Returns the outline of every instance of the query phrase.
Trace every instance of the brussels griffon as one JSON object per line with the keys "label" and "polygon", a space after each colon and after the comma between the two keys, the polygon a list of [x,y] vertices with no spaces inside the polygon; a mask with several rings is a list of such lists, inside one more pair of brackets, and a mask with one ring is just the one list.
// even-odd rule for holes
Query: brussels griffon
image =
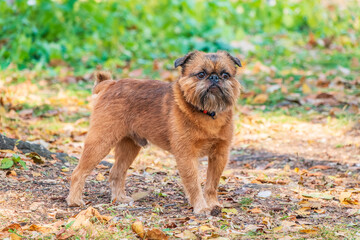
{"label": "brussels griffon", "polygon": [[[72,174],[70,191],[67,201],[69,206],[83,205],[82,192],[86,178],[96,166],[109,152],[111,148],[115,148],[115,163],[110,172],[109,180],[112,192],[112,201],[127,202],[133,201],[130,197],[126,196],[125,185],[126,172],[138,154],[142,146],[146,145],[148,141],[170,152],[175,156],[180,176],[190,203],[196,213],[207,213],[212,209],[221,207],[217,197],[217,189],[221,175],[226,165],[228,159],[233,130],[232,109],[240,93],[240,83],[235,79],[236,71],[236,65],[241,66],[240,60],[226,52],[208,53],[194,51],[175,61],[175,67],[182,67],[180,79],[172,83],[150,80],[123,79],[116,81],[112,79],[109,73],[100,72],[96,74],[96,80],[93,92],[98,94],[91,117],[89,130],[86,137],[83,152],[78,165]],[[208,156],[207,177],[203,194],[198,174],[198,157]]]}

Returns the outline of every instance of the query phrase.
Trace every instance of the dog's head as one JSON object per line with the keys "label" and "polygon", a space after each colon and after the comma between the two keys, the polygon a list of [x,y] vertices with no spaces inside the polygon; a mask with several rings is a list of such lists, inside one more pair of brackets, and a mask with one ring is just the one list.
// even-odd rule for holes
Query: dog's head
{"label": "dog's head", "polygon": [[205,110],[213,112],[222,112],[234,104],[239,96],[241,86],[235,78],[236,72],[236,66],[242,67],[239,59],[230,55],[227,51],[219,51],[216,53],[206,53],[198,51],[194,51],[189,53],[185,56],[176,60],[175,63],[175,67],[182,66],[182,75],[179,80],[179,84],[186,101],[201,110]]}

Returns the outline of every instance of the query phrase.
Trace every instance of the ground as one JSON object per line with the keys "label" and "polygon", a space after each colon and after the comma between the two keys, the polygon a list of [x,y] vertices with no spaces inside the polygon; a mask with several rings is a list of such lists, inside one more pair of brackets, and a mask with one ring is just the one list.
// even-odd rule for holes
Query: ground
{"label": "ground", "polygon": [[[359,77],[359,63],[353,60],[353,64],[346,67],[314,68],[306,71],[295,68],[288,70],[275,69],[259,62],[253,62],[238,72],[245,89],[235,108],[235,134],[229,163],[220,181],[219,198],[225,207],[218,216],[195,216],[185,197],[173,156],[155,146],[150,146],[143,149],[128,173],[127,192],[136,200],[129,204],[114,204],[110,202],[110,189],[107,182],[113,157],[113,152],[94,170],[87,180],[84,193],[85,208],[68,208],[65,202],[69,189],[69,178],[81,153],[83,141],[88,128],[91,104],[92,75],[88,74],[76,77],[62,68],[56,77],[47,72],[25,70],[21,71],[11,69],[2,73],[0,106],[1,120],[0,130],[5,136],[41,144],[53,152],[64,152],[73,157],[64,162],[58,159],[42,159],[43,163],[17,149],[0,151],[0,159],[19,163],[0,169],[0,238],[24,236],[28,238],[63,239],[120,239],[124,238],[185,239],[359,239],[360,202],[360,164]],[[172,82],[178,75],[177,71],[160,70],[159,77]],[[200,159],[201,179],[205,181],[207,159]],[[141,70],[135,70],[120,77],[141,77]],[[26,165],[21,167],[22,160]]]}

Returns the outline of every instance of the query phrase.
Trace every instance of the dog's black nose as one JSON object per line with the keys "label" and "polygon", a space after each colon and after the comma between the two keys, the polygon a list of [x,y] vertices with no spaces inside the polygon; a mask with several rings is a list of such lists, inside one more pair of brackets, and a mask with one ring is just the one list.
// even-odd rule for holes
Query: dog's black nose
{"label": "dog's black nose", "polygon": [[212,74],[209,78],[209,80],[213,83],[218,83],[219,82],[219,78],[216,74]]}

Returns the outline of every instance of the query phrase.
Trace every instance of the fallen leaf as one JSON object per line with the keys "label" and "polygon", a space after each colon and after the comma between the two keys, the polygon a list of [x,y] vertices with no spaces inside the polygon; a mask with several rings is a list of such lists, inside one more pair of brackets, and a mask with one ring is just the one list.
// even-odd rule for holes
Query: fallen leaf
{"label": "fallen leaf", "polygon": [[178,226],[173,222],[171,222],[166,224],[163,226],[166,228],[175,228]]}
{"label": "fallen leaf", "polygon": [[100,173],[98,173],[97,177],[96,175],[96,180],[99,181],[104,181],[105,179],[104,175]]}
{"label": "fallen leaf", "polygon": [[327,210],[321,209],[316,209],[313,211],[320,214],[324,214],[326,211]]}
{"label": "fallen leaf", "polygon": [[17,174],[14,170],[9,170],[11,171],[7,171],[6,174],[7,177],[12,176],[14,177],[18,175]]}
{"label": "fallen leaf", "polygon": [[309,169],[309,170],[318,169],[325,170],[333,168],[330,166],[321,165],[317,165],[315,166],[314,166],[310,168]]}
{"label": "fallen leaf", "polygon": [[310,212],[311,208],[309,207],[303,207],[295,211],[298,215],[309,215],[312,213]]}
{"label": "fallen leaf", "polygon": [[34,163],[39,164],[43,164],[44,162],[40,155],[39,154],[35,152],[32,152],[25,155],[26,156],[32,159]]}
{"label": "fallen leaf", "polygon": [[335,197],[329,194],[321,193],[311,193],[307,194],[305,193],[303,194],[302,195],[302,196],[310,198],[318,198],[322,199],[331,200]]}
{"label": "fallen leaf", "polygon": [[304,83],[302,86],[302,90],[303,94],[310,94],[312,91],[308,84]]}
{"label": "fallen leaf", "polygon": [[359,205],[359,202],[356,200],[352,200],[351,198],[352,192],[342,192],[339,197],[340,203],[345,204],[350,204]]}
{"label": "fallen leaf", "polygon": [[94,223],[99,222],[103,224],[106,223],[112,219],[112,217],[104,215],[100,215],[100,214],[95,208],[91,207],[87,209],[82,211],[78,214],[77,214],[75,218],[70,218],[67,223],[72,225],[70,226],[74,229],[91,227]]}
{"label": "fallen leaf", "polygon": [[222,211],[223,212],[230,214],[234,214],[234,215],[238,214],[238,213],[237,209],[233,208],[228,209],[230,208],[223,208]]}
{"label": "fallen leaf", "polygon": [[148,191],[144,191],[146,192],[139,192],[132,194],[131,198],[132,197],[134,201],[137,201],[144,198],[148,196],[150,192]]}
{"label": "fallen leaf", "polygon": [[151,229],[146,232],[146,238],[150,240],[167,240],[168,238],[168,237],[165,233],[158,229]]}
{"label": "fallen leaf", "polygon": [[12,223],[14,224],[11,224],[3,229],[2,228],[2,232],[8,232],[10,230],[15,230],[19,232],[22,232],[23,231],[21,225],[17,223]]}
{"label": "fallen leaf", "polygon": [[71,170],[69,168],[65,167],[66,168],[62,168],[61,171],[64,172],[69,172]]}
{"label": "fallen leaf", "polygon": [[298,203],[298,204],[302,206],[303,207],[310,207],[312,209],[318,209],[322,207],[322,204],[318,202],[312,201],[303,200]]}
{"label": "fallen leaf", "polygon": [[281,185],[285,185],[289,183],[289,181],[283,180],[279,180],[263,179],[258,179],[260,178],[256,179],[257,182],[264,183],[277,184]]}
{"label": "fallen leaf", "polygon": [[109,167],[110,166],[106,166],[104,165],[100,164],[95,167],[98,169],[108,169]]}
{"label": "fallen leaf", "polygon": [[281,222],[281,227],[282,225],[283,230],[287,231],[295,226],[296,226],[298,225],[294,222],[284,220],[284,221]]}
{"label": "fallen leaf", "polygon": [[190,231],[188,230],[186,230],[184,231],[179,234],[175,235],[175,237],[177,237],[181,239],[194,239],[192,240],[198,239],[196,235]]}
{"label": "fallen leaf", "polygon": [[76,231],[75,231],[71,229],[62,228],[59,232],[56,233],[56,239],[61,240],[69,239],[70,238],[76,234]]}
{"label": "fallen leaf", "polygon": [[199,227],[199,230],[202,232],[210,231],[215,230],[207,225],[203,225]]}
{"label": "fallen leaf", "polygon": [[0,152],[4,153],[15,154],[16,154],[16,152],[12,150],[8,149],[0,149]]}
{"label": "fallen leaf", "polygon": [[281,226],[277,226],[279,227],[276,227],[272,230],[275,232],[281,232],[283,227]]}
{"label": "fallen leaf", "polygon": [[259,94],[253,99],[252,103],[253,101],[253,104],[264,104],[268,99],[268,95],[266,94]]}
{"label": "fallen leaf", "polygon": [[11,233],[10,236],[10,240],[21,240],[22,238],[18,235],[14,233]]}
{"label": "fallen leaf", "polygon": [[340,202],[343,203],[344,202],[346,198],[350,198],[352,194],[352,192],[341,192],[340,196],[339,197]]}
{"label": "fallen leaf", "polygon": [[26,229],[24,230],[31,231],[36,231],[42,233],[48,233],[52,232],[53,229],[49,227],[40,226],[36,225],[32,224],[34,225],[32,225]]}
{"label": "fallen leaf", "polygon": [[131,226],[132,230],[142,239],[144,238],[145,233],[144,228],[142,222],[137,220],[137,221],[134,222]]}
{"label": "fallen leaf", "polygon": [[309,229],[304,229],[300,230],[300,233],[309,234],[317,234],[319,229],[317,228],[313,228]]}
{"label": "fallen leaf", "polygon": [[249,211],[252,213],[257,214],[262,213],[262,210],[259,208],[254,208]]}

